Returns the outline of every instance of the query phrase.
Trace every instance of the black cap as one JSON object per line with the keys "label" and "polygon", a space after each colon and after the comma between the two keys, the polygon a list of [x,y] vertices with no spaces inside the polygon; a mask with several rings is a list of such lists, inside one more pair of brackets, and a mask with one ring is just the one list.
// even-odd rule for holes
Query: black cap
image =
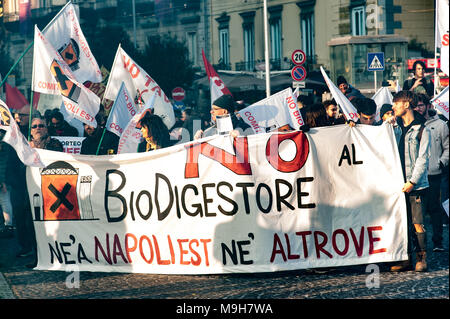
{"label": "black cap", "polygon": [[385,113],[389,111],[393,111],[392,106],[391,104],[384,104],[381,106],[380,113],[380,118],[382,118]]}
{"label": "black cap", "polygon": [[348,84],[346,79],[344,78],[346,77],[340,76],[337,78],[337,86],[339,87],[340,84],[344,83]]}
{"label": "black cap", "polygon": [[230,113],[228,114],[233,114],[235,110],[235,106],[236,104],[232,96],[230,95],[225,94],[220,97],[213,102],[213,105],[225,109]]}

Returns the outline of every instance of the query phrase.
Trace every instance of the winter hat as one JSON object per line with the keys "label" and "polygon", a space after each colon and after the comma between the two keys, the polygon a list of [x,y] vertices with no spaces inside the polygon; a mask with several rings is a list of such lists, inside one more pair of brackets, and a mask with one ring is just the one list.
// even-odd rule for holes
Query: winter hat
{"label": "winter hat", "polygon": [[228,114],[233,114],[235,110],[235,102],[232,96],[231,95],[227,95],[225,94],[220,97],[213,102],[213,105],[225,109],[230,113]]}
{"label": "winter hat", "polygon": [[391,104],[384,104],[381,106],[380,113],[380,118],[382,118],[385,113],[389,111],[393,111],[392,106]]}
{"label": "winter hat", "polygon": [[346,79],[342,76],[339,76],[337,79],[337,85],[339,88],[339,85],[344,83],[348,84]]}

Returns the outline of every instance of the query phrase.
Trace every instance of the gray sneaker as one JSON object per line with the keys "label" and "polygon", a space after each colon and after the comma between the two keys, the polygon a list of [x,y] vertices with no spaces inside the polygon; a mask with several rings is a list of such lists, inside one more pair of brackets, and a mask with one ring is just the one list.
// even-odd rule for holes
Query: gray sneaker
{"label": "gray sneaker", "polygon": [[445,251],[443,247],[440,245],[438,245],[433,248],[433,252],[443,252]]}

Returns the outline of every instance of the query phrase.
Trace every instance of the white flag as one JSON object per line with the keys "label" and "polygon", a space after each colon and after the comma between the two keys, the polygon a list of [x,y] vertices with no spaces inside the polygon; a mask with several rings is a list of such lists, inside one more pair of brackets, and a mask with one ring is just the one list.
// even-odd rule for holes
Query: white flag
{"label": "white flag", "polygon": [[449,87],[447,86],[443,91],[431,100],[431,102],[435,109],[436,109],[442,113],[448,120],[449,118]]}
{"label": "white flag", "polygon": [[393,104],[393,97],[388,87],[381,87],[374,95],[372,98],[375,102],[377,106],[376,112],[376,116],[375,121],[380,121],[380,110],[383,104]]}
{"label": "white flag", "polygon": [[298,87],[294,90],[293,95],[297,100],[299,95],[300,95],[300,91],[299,87]]}
{"label": "white flag", "polygon": [[128,123],[125,129],[121,135],[118,146],[117,154],[130,153],[136,153],[138,150],[138,146],[142,139],[142,134],[140,129],[136,128],[139,121],[144,115],[149,110],[153,109],[155,100],[157,96],[153,95],[139,112],[133,116],[131,120]]}
{"label": "white flag", "polygon": [[119,45],[109,77],[104,96],[104,99],[115,100],[123,81],[134,102],[136,100],[146,102],[153,96],[155,96],[154,108],[154,114],[160,116],[165,124],[170,129],[175,123],[175,117],[173,107],[170,101],[159,86],[140,66],[136,64],[124,50]]}
{"label": "white flag", "polygon": [[19,158],[25,165],[29,166],[42,167],[46,167],[42,162],[38,153],[35,149],[31,147],[26,139],[21,132],[10,111],[7,105],[0,99],[0,128],[6,131],[3,140],[14,148]]}
{"label": "white flag", "polygon": [[397,93],[401,91],[402,89],[399,83],[399,82],[398,78],[396,81],[395,92]]}
{"label": "white flag", "polygon": [[70,68],[61,56],[47,40],[37,27],[35,27],[33,65],[33,72],[32,89],[37,92],[48,94],[61,95],[62,97],[65,109],[69,115],[93,127],[97,126],[95,116],[98,112],[100,107],[100,100],[98,96],[79,83],[75,78]]}
{"label": "white flag", "polygon": [[441,69],[445,74],[449,75],[449,0],[436,0],[436,24],[435,41],[436,47],[440,48],[441,51],[440,54]]}
{"label": "white flag", "polygon": [[113,105],[106,124],[106,129],[119,136],[120,137],[123,132],[134,115],[136,115],[138,112],[132,97],[129,94],[123,82]]}
{"label": "white flag", "polygon": [[240,115],[245,122],[250,125],[255,133],[263,133],[288,124],[295,129],[299,129],[304,123],[304,122],[297,104],[297,99],[293,94],[292,89],[288,88],[260,101],[257,102],[239,111]]}
{"label": "white flag", "polygon": [[335,85],[329,78],[324,70],[322,66],[321,65],[320,69],[326,83],[333,97],[340,107],[345,116],[346,116],[347,120],[351,120],[355,122],[357,122],[358,118],[358,113],[356,109],[353,105],[348,99]]}
{"label": "white flag", "polygon": [[53,47],[57,50],[68,65],[77,81],[81,83],[88,81],[97,83],[102,81],[102,74],[95,58],[92,53],[81,29],[74,5],[69,1],[59,12],[51,22],[46,27],[42,32]]}

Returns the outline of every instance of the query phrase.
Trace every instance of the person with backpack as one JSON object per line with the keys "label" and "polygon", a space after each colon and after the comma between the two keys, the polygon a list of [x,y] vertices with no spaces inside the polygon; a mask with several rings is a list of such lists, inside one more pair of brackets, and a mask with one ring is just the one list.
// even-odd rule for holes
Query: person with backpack
{"label": "person with backpack", "polygon": [[403,90],[408,90],[414,93],[419,94],[426,94],[431,97],[434,96],[434,85],[431,80],[425,77],[425,63],[419,60],[416,60],[413,65],[414,77],[405,81],[403,85]]}
{"label": "person with backpack", "polygon": [[398,147],[405,183],[401,191],[405,194],[406,199],[408,234],[408,260],[399,263],[391,267],[391,271],[396,272],[412,269],[412,260],[411,255],[414,248],[416,253],[416,259],[415,272],[422,272],[427,270],[426,251],[426,235],[424,224],[423,213],[426,209],[427,192],[429,187],[428,178],[428,168],[430,151],[431,135],[430,129],[425,126],[425,118],[417,112],[413,110],[417,104],[417,95],[409,91],[400,91],[393,97],[393,110],[396,117],[398,125],[401,130],[401,135],[398,141]]}

